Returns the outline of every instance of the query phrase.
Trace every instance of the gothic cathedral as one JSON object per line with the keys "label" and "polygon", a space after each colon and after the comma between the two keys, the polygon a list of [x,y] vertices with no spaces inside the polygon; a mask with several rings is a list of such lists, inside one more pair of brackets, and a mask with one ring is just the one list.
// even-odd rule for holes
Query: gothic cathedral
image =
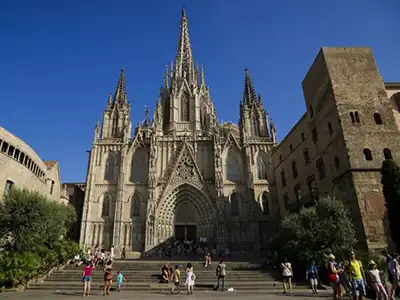
{"label": "gothic cathedral", "polygon": [[272,150],[277,143],[275,126],[269,120],[260,95],[256,95],[249,73],[245,69],[245,86],[240,109],[239,124],[219,123],[205,80],[204,70],[194,63],[188,30],[188,21],[184,9],[181,18],[179,42],[175,62],[166,68],[164,81],[152,120],[146,111],[144,119],[132,133],[129,104],[125,88],[125,75],[122,69],[115,94],[109,96],[102,123],[97,124],[90,154],[83,211],[80,244],[86,246],[103,245],[106,249],[113,245],[117,254],[124,246],[127,251],[144,253],[173,239],[197,240],[205,236],[209,241],[222,247],[228,246],[233,250],[255,251],[267,246],[273,216],[277,214],[278,206],[274,200],[274,173],[270,164]]}

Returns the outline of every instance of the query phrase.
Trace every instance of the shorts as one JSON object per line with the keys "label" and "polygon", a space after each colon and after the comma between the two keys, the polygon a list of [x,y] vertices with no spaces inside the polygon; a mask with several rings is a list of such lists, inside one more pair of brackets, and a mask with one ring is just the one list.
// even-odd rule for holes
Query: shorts
{"label": "shorts", "polygon": [[284,275],[282,276],[284,281],[286,281],[292,278],[292,275],[287,275],[289,276],[286,275]]}
{"label": "shorts", "polygon": [[91,282],[91,276],[85,276],[82,278],[82,282]]}
{"label": "shorts", "polygon": [[360,278],[362,279],[350,279],[350,283],[353,291],[353,295],[357,297],[364,296],[366,296],[366,291],[365,286],[364,279]]}
{"label": "shorts", "polygon": [[318,281],[317,278],[311,278],[310,280],[310,284],[313,286],[318,285]]}
{"label": "shorts", "polygon": [[180,282],[174,282],[175,287],[176,286],[179,286],[180,284]]}

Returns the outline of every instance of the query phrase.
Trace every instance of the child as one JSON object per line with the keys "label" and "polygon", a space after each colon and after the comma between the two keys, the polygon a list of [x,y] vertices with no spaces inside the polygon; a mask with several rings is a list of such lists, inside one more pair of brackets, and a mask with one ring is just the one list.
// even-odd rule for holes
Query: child
{"label": "child", "polygon": [[117,291],[120,292],[120,288],[124,281],[125,280],[123,275],[118,269],[117,274]]}
{"label": "child", "polygon": [[180,284],[180,272],[179,267],[177,264],[175,267],[175,270],[173,274],[174,284],[170,292],[172,293],[170,294],[174,294],[175,289],[178,289]]}
{"label": "child", "polygon": [[306,279],[310,281],[311,286],[313,294],[317,294],[318,292],[317,288],[318,286],[318,271],[316,266],[315,265],[315,261],[312,261],[312,262],[307,271],[306,278]]}

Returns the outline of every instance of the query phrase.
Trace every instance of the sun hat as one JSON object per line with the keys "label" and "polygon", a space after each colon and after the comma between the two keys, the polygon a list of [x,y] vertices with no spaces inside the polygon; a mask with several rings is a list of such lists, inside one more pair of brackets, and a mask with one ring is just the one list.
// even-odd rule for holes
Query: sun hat
{"label": "sun hat", "polygon": [[378,265],[372,260],[370,260],[369,263],[369,265]]}
{"label": "sun hat", "polygon": [[327,257],[330,259],[335,259],[335,257],[332,253]]}

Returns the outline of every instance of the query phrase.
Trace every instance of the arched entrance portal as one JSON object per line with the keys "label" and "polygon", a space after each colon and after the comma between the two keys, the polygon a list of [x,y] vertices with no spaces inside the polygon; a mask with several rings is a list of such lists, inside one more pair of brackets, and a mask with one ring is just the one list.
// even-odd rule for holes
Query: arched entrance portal
{"label": "arched entrance portal", "polygon": [[198,212],[197,212],[195,207],[191,203],[189,199],[188,200],[184,200],[177,205],[175,209],[174,220],[174,239],[181,241],[187,240],[192,241],[197,241],[197,234],[198,224],[200,223],[199,216]]}
{"label": "arched entrance portal", "polygon": [[180,239],[190,239],[197,240],[201,237],[206,237],[210,240],[214,239],[215,232],[213,222],[215,219],[215,210],[209,198],[194,186],[185,183],[175,188],[159,203],[156,214],[156,238],[157,244],[161,244],[168,240],[173,238]]}

